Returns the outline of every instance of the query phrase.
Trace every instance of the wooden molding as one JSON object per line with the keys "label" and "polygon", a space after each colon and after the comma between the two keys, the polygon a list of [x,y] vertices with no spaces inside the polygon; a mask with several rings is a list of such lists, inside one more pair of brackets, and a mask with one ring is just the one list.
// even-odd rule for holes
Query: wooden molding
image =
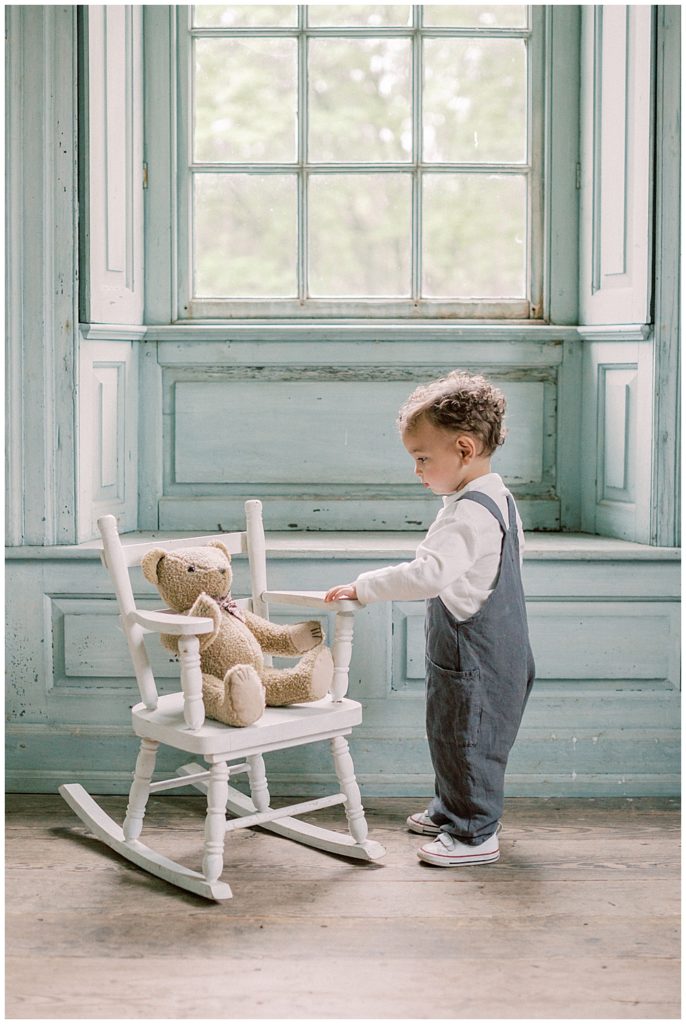
{"label": "wooden molding", "polygon": [[78,423],[75,394],[77,339],[77,288],[76,7],[18,6],[7,9],[8,62],[8,139],[7,189],[9,264],[8,311],[8,482],[11,493],[8,509],[8,535],[15,543],[40,544],[73,543],[76,538],[76,446]]}

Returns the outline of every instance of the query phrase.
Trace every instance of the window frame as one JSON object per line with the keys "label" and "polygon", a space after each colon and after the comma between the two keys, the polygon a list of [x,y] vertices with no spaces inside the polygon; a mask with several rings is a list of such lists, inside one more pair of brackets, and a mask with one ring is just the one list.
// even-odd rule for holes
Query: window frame
{"label": "window frame", "polygon": [[[412,297],[405,299],[308,299],[303,292],[305,250],[299,248],[298,299],[193,299],[191,295],[192,267],[192,177],[198,170],[189,171],[188,160],[191,144],[192,73],[191,48],[186,43],[192,15],[191,6],[169,7],[174,59],[168,62],[172,89],[169,134],[170,180],[178,183],[169,196],[172,206],[169,231],[171,282],[171,321],[187,323],[294,320],[361,320],[398,319],[404,322],[425,322],[438,319],[477,323],[485,321],[538,322],[543,318],[544,260],[544,131],[546,99],[544,92],[545,8],[530,4],[527,29],[489,29],[488,38],[528,38],[529,55],[527,66],[527,161],[521,164],[455,164],[422,163],[416,151],[409,162],[364,164],[306,163],[300,159],[288,165],[227,164],[207,165],[213,172],[240,173],[251,170],[298,173],[300,234],[304,235],[303,181],[308,174],[393,172],[412,175]],[[480,300],[471,302],[420,298],[418,294],[421,278],[421,205],[418,192],[422,172],[448,173],[456,170],[492,174],[502,170],[528,178],[527,202],[528,296],[522,300]],[[303,5],[298,6],[298,27],[274,29],[193,29],[194,36],[235,37],[246,36],[297,37],[299,57],[299,106],[307,95],[306,43],[309,38],[327,37],[366,38],[380,36],[376,27],[308,28]],[[422,5],[413,5],[413,27],[384,29],[383,36],[412,38],[412,90],[416,140],[419,128],[418,104],[421,79],[421,31],[425,37],[471,37],[483,34],[473,29],[422,28]],[[147,116],[146,121],[151,128],[145,151],[165,149],[155,142],[160,118]],[[299,120],[300,143],[298,157],[302,155],[303,137],[307,129],[306,117]]]}

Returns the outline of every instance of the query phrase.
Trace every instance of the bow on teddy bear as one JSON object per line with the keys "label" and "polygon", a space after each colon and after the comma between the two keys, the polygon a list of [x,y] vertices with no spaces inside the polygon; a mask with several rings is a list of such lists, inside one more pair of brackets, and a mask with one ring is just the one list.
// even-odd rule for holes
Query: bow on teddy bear
{"label": "bow on teddy bear", "polygon": [[[232,571],[230,554],[222,542],[214,541],[207,546],[174,550],[152,549],[142,560],[143,573],[174,611],[213,619],[214,631],[199,637],[205,711],[207,716],[232,726],[247,726],[258,720],[266,706],[279,706],[319,700],[328,692],[333,676],[333,661],[330,650],[325,646],[321,625],[315,620],[288,626],[274,624],[246,610],[238,610],[231,598]],[[281,669],[265,666],[263,654],[302,656],[295,666]],[[178,637],[164,634],[159,638],[167,649],[178,655]]]}

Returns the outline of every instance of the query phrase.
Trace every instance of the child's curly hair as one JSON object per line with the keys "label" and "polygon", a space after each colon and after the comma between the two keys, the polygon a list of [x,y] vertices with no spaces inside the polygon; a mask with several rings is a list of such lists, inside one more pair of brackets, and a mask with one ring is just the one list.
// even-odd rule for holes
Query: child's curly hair
{"label": "child's curly hair", "polygon": [[491,454],[504,442],[506,434],[503,424],[506,402],[502,392],[481,375],[455,370],[442,378],[417,387],[399,410],[397,423],[401,432],[412,429],[422,416],[434,425],[451,431],[468,433],[481,439],[483,446],[483,454]]}

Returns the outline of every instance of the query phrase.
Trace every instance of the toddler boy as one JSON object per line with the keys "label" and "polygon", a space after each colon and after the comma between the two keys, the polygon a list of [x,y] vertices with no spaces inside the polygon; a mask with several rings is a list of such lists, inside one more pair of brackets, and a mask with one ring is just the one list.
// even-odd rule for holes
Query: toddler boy
{"label": "toddler boy", "polygon": [[410,831],[437,838],[418,849],[420,860],[445,867],[493,862],[499,858],[498,834],[503,807],[505,767],[535,677],[520,570],[524,538],[514,500],[498,474],[491,471],[491,455],[504,441],[505,396],[484,377],[456,370],[445,377],[417,388],[399,411],[398,421],[403,443],[415,462],[415,472],[426,488],[443,497],[443,505],[412,561],[363,573],[352,583],[331,588],[325,600],[356,599],[365,604],[386,600],[426,600],[426,727],[435,778],[435,795],[428,808],[407,818]]}

